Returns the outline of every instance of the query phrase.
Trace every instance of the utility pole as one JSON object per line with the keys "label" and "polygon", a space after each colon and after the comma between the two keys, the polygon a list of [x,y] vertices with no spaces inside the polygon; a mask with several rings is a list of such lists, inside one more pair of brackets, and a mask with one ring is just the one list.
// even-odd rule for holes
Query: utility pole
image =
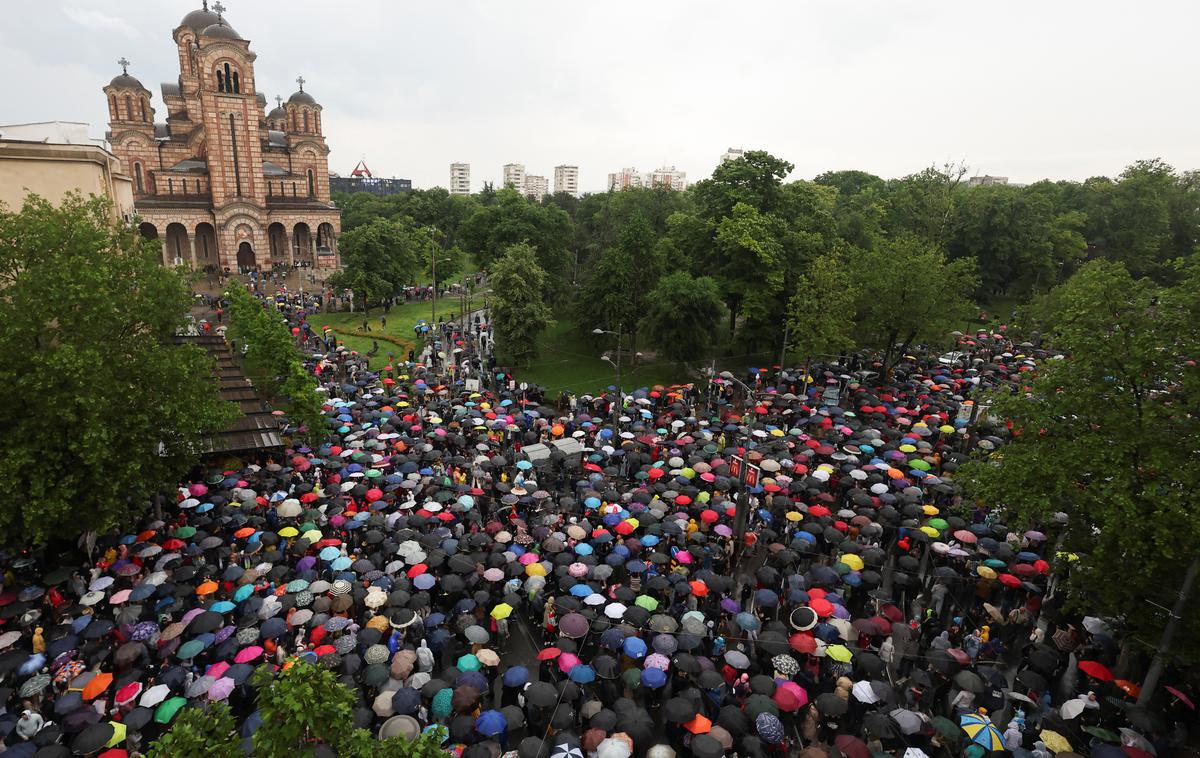
{"label": "utility pole", "polygon": [[747,525],[747,513],[748,505],[746,496],[739,486],[739,490],[735,497],[734,539],[733,552],[731,559],[730,576],[736,575],[737,571],[745,545],[745,536]]}
{"label": "utility pole", "polygon": [[786,319],[784,325],[783,341],[782,342],[779,363],[781,373],[785,367],[785,361],[790,324]]}
{"label": "utility pole", "polygon": [[1137,701],[1137,706],[1146,706],[1152,698],[1165,665],[1165,659],[1169,652],[1197,575],[1200,571],[1200,554],[1196,554],[1191,561],[1161,637],[1158,649],[1142,684],[1142,689]]}

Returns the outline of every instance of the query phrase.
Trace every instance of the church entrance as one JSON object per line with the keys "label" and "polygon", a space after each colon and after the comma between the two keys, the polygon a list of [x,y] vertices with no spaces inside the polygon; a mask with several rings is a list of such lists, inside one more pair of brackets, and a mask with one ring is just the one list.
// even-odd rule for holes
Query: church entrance
{"label": "church entrance", "polygon": [[257,268],[256,257],[252,247],[250,243],[244,241],[240,243],[237,253],[237,263],[239,270],[243,271]]}

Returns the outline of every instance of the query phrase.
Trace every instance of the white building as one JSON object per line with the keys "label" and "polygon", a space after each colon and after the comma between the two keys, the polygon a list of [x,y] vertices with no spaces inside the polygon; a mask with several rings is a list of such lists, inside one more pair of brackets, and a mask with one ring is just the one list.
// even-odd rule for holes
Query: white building
{"label": "white building", "polygon": [[642,176],[635,168],[625,168],[618,172],[608,174],[608,186],[609,190],[620,190],[632,187],[643,187]]}
{"label": "white building", "polygon": [[674,166],[665,166],[650,172],[644,182],[644,186],[655,187],[664,187],[676,191],[683,191],[687,188],[686,172],[677,170]]}
{"label": "white building", "polygon": [[687,188],[686,172],[677,170],[674,166],[665,166],[650,172],[642,173],[633,168],[626,168],[618,172],[609,174],[608,185],[609,190],[620,190],[632,187],[662,187],[675,191],[683,191]]}
{"label": "white building", "polygon": [[450,166],[450,179],[449,192],[453,195],[469,195],[471,191],[470,168],[470,163],[452,163]]}
{"label": "white building", "polygon": [[513,188],[520,192],[524,191],[525,181],[525,166],[522,164],[511,163],[503,165],[502,180],[502,187],[506,187]]}
{"label": "white building", "polygon": [[734,148],[730,147],[721,157],[721,163],[722,163],[744,157],[745,151],[741,148]]}
{"label": "white building", "polygon": [[577,197],[579,193],[578,184],[578,166],[570,165],[560,165],[555,167],[554,180],[554,194],[566,193]]}
{"label": "white building", "polygon": [[971,187],[1005,185],[1009,183],[1008,177],[986,175],[969,177],[967,184]]}
{"label": "white building", "polygon": [[540,201],[544,197],[549,194],[549,183],[547,177],[527,174],[524,178],[524,186],[523,193],[529,198]]}

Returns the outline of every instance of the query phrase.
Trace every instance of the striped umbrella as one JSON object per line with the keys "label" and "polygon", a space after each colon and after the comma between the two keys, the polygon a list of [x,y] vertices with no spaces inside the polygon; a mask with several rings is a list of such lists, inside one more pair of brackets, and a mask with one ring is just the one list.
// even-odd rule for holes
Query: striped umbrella
{"label": "striped umbrella", "polygon": [[977,712],[960,716],[960,727],[967,734],[971,741],[982,746],[986,751],[1000,751],[1005,749],[1002,735],[987,715],[981,712]]}

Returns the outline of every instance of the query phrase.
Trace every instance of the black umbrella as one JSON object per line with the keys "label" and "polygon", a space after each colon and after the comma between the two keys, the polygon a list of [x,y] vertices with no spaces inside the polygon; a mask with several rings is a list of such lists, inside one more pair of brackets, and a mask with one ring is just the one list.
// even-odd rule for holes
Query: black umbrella
{"label": "black umbrella", "polygon": [[85,755],[100,750],[111,740],[114,734],[114,728],[108,721],[88,726],[76,737],[72,744],[73,750],[77,753]]}
{"label": "black umbrella", "polygon": [[1047,685],[1047,680],[1043,675],[1032,669],[1025,669],[1016,674],[1015,681],[1021,684],[1031,690],[1039,692],[1045,692]]}
{"label": "black umbrella", "polygon": [[819,696],[816,701],[816,706],[822,715],[835,717],[845,714],[848,709],[848,705],[847,701],[833,693],[826,693]]}
{"label": "black umbrella", "polygon": [[877,711],[870,711],[863,716],[863,729],[881,738],[885,739],[898,737],[900,733],[898,726],[893,719],[883,712]]}
{"label": "black umbrella", "polygon": [[674,697],[667,701],[664,707],[664,715],[667,721],[674,723],[683,723],[689,721],[695,717],[696,713],[696,708],[693,702],[687,699],[680,697]]}
{"label": "black umbrella", "polygon": [[977,673],[967,670],[963,670],[955,674],[953,678],[954,683],[962,689],[977,694],[983,692],[985,688],[983,679]]}
{"label": "black umbrella", "polygon": [[551,683],[538,681],[532,684],[526,689],[525,694],[526,701],[532,705],[538,707],[548,707],[554,704],[558,698],[558,692]]}

